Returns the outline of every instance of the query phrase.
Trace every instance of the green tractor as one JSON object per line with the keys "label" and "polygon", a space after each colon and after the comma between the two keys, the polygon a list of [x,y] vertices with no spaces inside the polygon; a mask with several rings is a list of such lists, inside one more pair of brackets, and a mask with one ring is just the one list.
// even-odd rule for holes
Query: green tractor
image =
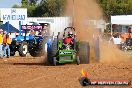
{"label": "green tractor", "polygon": [[60,32],[58,33],[57,37],[54,37],[53,40],[51,48],[52,48],[51,52],[48,52],[47,55],[48,61],[55,66],[58,64],[72,63],[76,62],[78,66],[81,63],[89,63],[89,59],[90,49],[89,44],[86,42],[81,42],[77,41],[75,30],[76,29],[72,27],[68,27],[64,29],[64,35],[63,33],[62,38]]}

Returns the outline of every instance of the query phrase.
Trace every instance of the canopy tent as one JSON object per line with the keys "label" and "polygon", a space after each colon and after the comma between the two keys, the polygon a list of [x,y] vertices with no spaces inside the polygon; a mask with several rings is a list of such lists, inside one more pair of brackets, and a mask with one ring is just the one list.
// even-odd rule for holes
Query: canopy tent
{"label": "canopy tent", "polygon": [[[128,28],[131,27],[132,29],[132,15],[117,15],[115,16],[111,16],[111,33],[114,44],[120,44],[121,42],[121,38],[119,37],[115,38],[117,37],[113,37],[113,32],[116,31],[123,33],[124,33],[128,32]],[[113,29],[114,29],[114,30],[113,31]]]}
{"label": "canopy tent", "polygon": [[132,15],[117,15],[115,16],[111,16],[111,24],[115,24],[126,25],[132,25]]}
{"label": "canopy tent", "polygon": [[129,26],[132,25],[132,15],[114,15],[116,16],[111,16],[111,36],[113,33],[112,29],[113,31],[113,24],[116,24],[121,26],[121,31],[126,31],[126,30],[125,26]]}
{"label": "canopy tent", "polygon": [[[18,34],[19,30],[14,27],[10,24],[9,25],[9,33],[12,33],[17,32]],[[5,31],[8,31],[8,22],[4,23],[6,24],[2,24],[0,28],[1,28]]]}

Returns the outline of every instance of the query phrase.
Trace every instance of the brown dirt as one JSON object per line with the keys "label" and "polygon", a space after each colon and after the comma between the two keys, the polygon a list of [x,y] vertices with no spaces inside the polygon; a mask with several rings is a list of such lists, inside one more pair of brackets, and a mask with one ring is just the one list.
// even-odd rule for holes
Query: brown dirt
{"label": "brown dirt", "polygon": [[119,63],[128,61],[129,57],[130,58],[132,57],[128,55],[122,51],[118,49],[119,48],[115,45],[112,45],[105,42],[101,42],[100,48],[102,52],[100,54],[101,57],[100,62],[103,63],[111,63],[111,64],[115,63]]}
{"label": "brown dirt", "polygon": [[[42,57],[40,58],[34,59],[30,57],[30,58],[15,57],[15,60],[13,57],[9,59],[1,59],[0,62],[0,88],[53,88],[51,87],[58,88],[82,88],[79,83],[79,80],[81,76],[81,72],[82,68],[86,71],[88,72],[90,80],[91,79],[130,79],[132,82],[132,63],[130,59],[130,61],[118,64],[109,64],[97,63],[77,65],[75,64],[69,64],[57,66],[45,66],[42,61],[43,61]],[[95,87],[98,88],[128,88],[132,87],[132,86],[123,86],[125,87],[119,86],[115,86],[117,87],[111,86],[97,86]],[[95,86],[92,86],[88,88],[94,88]]]}

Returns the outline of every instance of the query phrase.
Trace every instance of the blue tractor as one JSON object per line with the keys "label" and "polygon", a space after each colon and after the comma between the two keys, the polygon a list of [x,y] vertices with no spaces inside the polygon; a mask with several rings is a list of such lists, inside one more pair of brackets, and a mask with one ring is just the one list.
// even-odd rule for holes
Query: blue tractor
{"label": "blue tractor", "polygon": [[[46,35],[48,35],[48,29],[49,25],[48,23],[44,23],[40,25],[21,25],[21,29],[22,29],[19,34],[15,39],[14,37],[10,46],[11,51],[10,55],[11,53],[11,56],[14,56],[16,51],[18,51],[20,56],[24,57],[28,54],[26,53],[30,53],[31,56],[36,57],[44,55],[45,52],[47,48],[45,50],[45,47],[49,38],[50,37]],[[33,34],[31,33],[36,33],[36,32],[39,34]]]}

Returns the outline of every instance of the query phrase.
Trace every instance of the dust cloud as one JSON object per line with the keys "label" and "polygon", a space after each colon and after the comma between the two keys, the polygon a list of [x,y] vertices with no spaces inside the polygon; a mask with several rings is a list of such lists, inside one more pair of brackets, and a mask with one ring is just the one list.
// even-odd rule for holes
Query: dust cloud
{"label": "dust cloud", "polygon": [[[96,0],[67,0],[67,8],[66,6],[65,16],[70,16],[72,18],[73,22],[71,25],[71,26],[75,27],[77,35],[78,40],[83,41],[88,41],[90,45],[91,50],[90,51],[90,59],[92,59],[96,60],[95,55],[95,48],[94,50],[95,46],[93,37],[94,35],[94,38],[98,37],[100,33],[99,32],[93,25],[89,25],[88,22],[88,20],[99,20],[103,18],[103,14],[101,9],[97,3]],[[108,62],[109,63],[113,63],[118,62],[125,61],[127,58],[126,54],[123,54],[125,53],[119,50],[120,49],[114,48],[117,46],[113,45],[107,45],[109,44],[105,41],[101,41],[100,46],[100,62],[104,63]]]}

